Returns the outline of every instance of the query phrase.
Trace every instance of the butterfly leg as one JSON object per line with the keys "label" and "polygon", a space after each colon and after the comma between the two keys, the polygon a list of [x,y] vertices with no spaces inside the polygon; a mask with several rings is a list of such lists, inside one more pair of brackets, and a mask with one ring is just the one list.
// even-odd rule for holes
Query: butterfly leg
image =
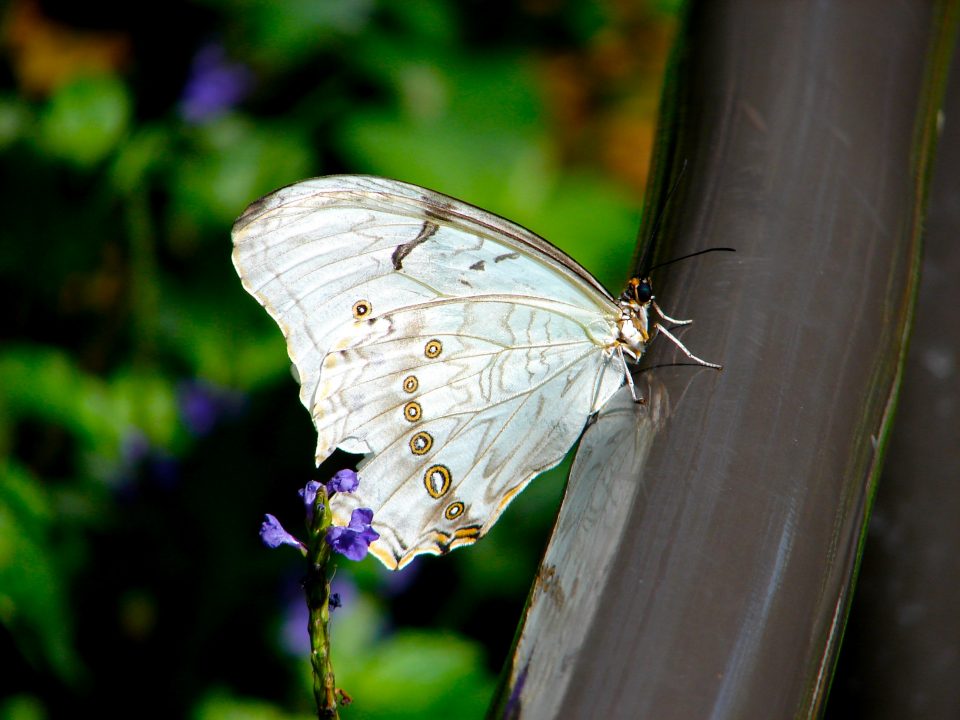
{"label": "butterfly leg", "polygon": [[643,403],[644,399],[642,397],[638,396],[634,382],[623,352],[622,346],[617,346],[617,350],[628,385],[629,385],[633,401],[639,403]]}
{"label": "butterfly leg", "polygon": [[670,340],[689,358],[700,365],[716,369],[722,369],[722,365],[708,362],[694,355],[685,347],[681,341],[661,325],[658,323],[653,326],[655,331],[663,334]]}
{"label": "butterfly leg", "polygon": [[686,325],[691,324],[694,320],[678,320],[666,315],[655,301],[651,301],[653,307],[660,318],[675,325]]}

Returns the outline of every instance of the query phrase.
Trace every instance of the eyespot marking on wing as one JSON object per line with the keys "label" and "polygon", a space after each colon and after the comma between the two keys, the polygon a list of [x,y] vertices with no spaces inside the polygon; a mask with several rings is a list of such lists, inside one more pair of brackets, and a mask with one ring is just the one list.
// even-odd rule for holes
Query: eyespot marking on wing
{"label": "eyespot marking on wing", "polygon": [[464,503],[457,501],[452,503],[445,509],[444,514],[445,518],[449,520],[454,520],[464,513]]}
{"label": "eyespot marking on wing", "polygon": [[411,422],[415,422],[421,419],[422,411],[420,404],[414,401],[411,401],[406,404],[403,411],[405,419]]}
{"label": "eyespot marking on wing", "polygon": [[354,318],[358,320],[368,317],[372,311],[372,306],[369,301],[362,299],[353,304],[352,310]]}
{"label": "eyespot marking on wing", "polygon": [[413,393],[418,389],[419,383],[417,377],[413,375],[409,375],[404,379],[403,384],[403,390],[408,393]]}
{"label": "eyespot marking on wing", "polygon": [[442,350],[442,343],[437,339],[432,339],[426,343],[424,353],[427,358],[433,359],[439,356]]}
{"label": "eyespot marking on wing", "polygon": [[421,456],[427,453],[432,448],[433,442],[433,438],[428,432],[422,431],[413,435],[409,442],[410,451],[415,455]]}
{"label": "eyespot marking on wing", "polygon": [[451,475],[450,471],[446,466],[437,464],[429,467],[424,474],[424,484],[427,491],[430,496],[436,499],[443,497],[449,489],[451,482]]}

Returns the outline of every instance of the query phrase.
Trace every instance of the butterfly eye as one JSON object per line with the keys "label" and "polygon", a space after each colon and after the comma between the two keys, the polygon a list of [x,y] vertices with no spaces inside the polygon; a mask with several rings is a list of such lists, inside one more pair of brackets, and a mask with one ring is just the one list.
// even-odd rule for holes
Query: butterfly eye
{"label": "butterfly eye", "polygon": [[648,280],[642,280],[635,288],[635,298],[640,304],[644,304],[650,301],[653,296],[652,288]]}

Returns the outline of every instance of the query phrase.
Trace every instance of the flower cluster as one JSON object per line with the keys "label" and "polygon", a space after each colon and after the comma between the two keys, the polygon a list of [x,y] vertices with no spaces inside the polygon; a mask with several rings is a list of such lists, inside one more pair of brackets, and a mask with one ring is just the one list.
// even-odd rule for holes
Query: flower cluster
{"label": "flower cluster", "polygon": [[[351,560],[360,561],[367,555],[370,544],[379,538],[379,534],[371,527],[374,512],[368,508],[356,508],[352,513],[348,526],[330,526],[326,528],[325,540],[331,549]],[[339,471],[324,485],[316,481],[310,481],[299,492],[305,506],[308,526],[313,527],[317,495],[322,486],[328,497],[338,492],[353,492],[360,486],[356,471],[345,469]],[[286,531],[273,515],[267,514],[260,531],[260,537],[267,546],[273,548],[283,545],[289,545],[299,548],[304,555],[307,551],[306,545]]]}

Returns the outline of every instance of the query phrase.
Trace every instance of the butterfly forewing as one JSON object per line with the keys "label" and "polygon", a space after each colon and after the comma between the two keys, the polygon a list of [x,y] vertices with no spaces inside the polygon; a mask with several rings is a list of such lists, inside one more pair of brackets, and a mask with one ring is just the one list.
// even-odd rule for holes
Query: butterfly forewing
{"label": "butterfly forewing", "polygon": [[337,494],[331,503],[337,524],[346,524],[353,507],[371,507],[380,537],[372,549],[388,567],[402,566],[418,553],[437,553],[472,542],[488,530],[512,497],[535,475],[558,463],[576,439],[590,413],[599,408],[623,381],[623,371],[613,351],[621,311],[603,288],[579,266],[545,241],[508,221],[442,195],[394,181],[353,176],[320,178],[285,188],[253,204],[234,226],[234,262],[246,288],[265,306],[283,330],[301,382],[301,399],[313,416],[318,432],[317,462],[337,448],[369,455],[361,464],[358,494]]}

